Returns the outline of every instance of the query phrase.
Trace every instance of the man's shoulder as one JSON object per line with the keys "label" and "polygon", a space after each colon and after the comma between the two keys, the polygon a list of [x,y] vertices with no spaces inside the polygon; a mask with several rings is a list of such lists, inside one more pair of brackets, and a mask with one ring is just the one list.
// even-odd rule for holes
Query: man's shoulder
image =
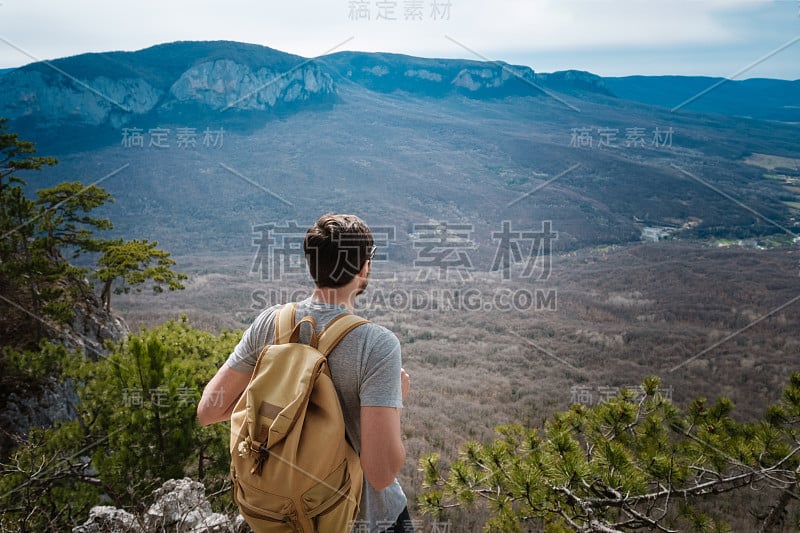
{"label": "man's shoulder", "polygon": [[265,309],[259,314],[259,318],[268,318],[276,314],[278,310],[285,306],[283,304],[277,304]]}
{"label": "man's shoulder", "polygon": [[399,347],[400,343],[396,335],[386,327],[371,321],[368,322],[356,328],[354,331],[366,338],[368,344],[375,345],[382,345],[393,348],[395,346]]}
{"label": "man's shoulder", "polygon": [[[372,321],[368,318],[357,313],[353,313],[357,316],[367,321],[354,329],[349,336],[365,339],[367,344],[374,347],[381,346],[389,349],[393,349],[400,346],[399,338],[388,328]],[[287,304],[276,304],[260,312],[253,322],[252,327],[256,329],[267,328],[272,328],[276,316],[279,310]],[[302,310],[298,309],[299,315],[304,316],[308,314],[317,318],[331,318],[331,310],[317,310],[302,308]],[[295,304],[300,308],[304,302]],[[324,322],[319,325],[326,325]]]}
{"label": "man's shoulder", "polygon": [[390,330],[384,326],[372,321],[364,316],[356,315],[362,318],[367,321],[367,322],[358,327],[363,328],[363,331],[371,334],[388,335],[395,337],[395,334]]}
{"label": "man's shoulder", "polygon": [[261,311],[256,317],[251,324],[251,328],[259,328],[263,327],[267,325],[271,325],[278,311],[282,306],[281,304],[277,304],[272,306]]}

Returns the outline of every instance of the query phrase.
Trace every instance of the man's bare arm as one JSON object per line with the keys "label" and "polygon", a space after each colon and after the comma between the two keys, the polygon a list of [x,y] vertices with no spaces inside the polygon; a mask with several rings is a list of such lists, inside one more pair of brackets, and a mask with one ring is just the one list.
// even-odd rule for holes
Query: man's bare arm
{"label": "man's bare arm", "polygon": [[[360,412],[361,420],[361,451],[360,455],[361,463],[366,479],[374,489],[381,490],[389,486],[394,480],[405,462],[406,454],[402,441],[401,420],[402,409],[390,407],[362,407]],[[401,369],[401,388],[403,402],[410,388],[410,379],[405,370]]]}
{"label": "man's bare arm", "polygon": [[392,483],[404,464],[406,454],[401,438],[400,421],[401,409],[389,407],[362,407],[360,412],[361,418],[361,451],[360,455],[361,463],[366,479],[375,490],[381,490],[387,487]]}
{"label": "man's bare arm", "polygon": [[205,426],[210,424],[229,420],[236,403],[249,382],[251,377],[251,373],[244,373],[233,369],[226,364],[223,364],[209,383],[205,387],[197,409],[197,414],[200,424]]}

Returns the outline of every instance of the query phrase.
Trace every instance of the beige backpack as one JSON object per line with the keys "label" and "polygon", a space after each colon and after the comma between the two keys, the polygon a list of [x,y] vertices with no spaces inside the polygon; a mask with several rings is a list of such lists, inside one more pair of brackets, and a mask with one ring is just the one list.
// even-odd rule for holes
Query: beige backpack
{"label": "beige backpack", "polygon": [[[231,471],[234,499],[243,517],[256,533],[302,532],[337,533],[349,531],[358,513],[363,477],[359,458],[346,438],[341,406],[327,364],[326,357],[348,332],[367,321],[359,317],[345,313],[334,318],[318,336],[314,317],[307,316],[295,324],[296,303],[280,307],[275,320],[275,344],[266,346],[261,353],[248,386],[237,403],[231,417]],[[308,322],[313,329],[310,345],[298,343],[301,326]]]}

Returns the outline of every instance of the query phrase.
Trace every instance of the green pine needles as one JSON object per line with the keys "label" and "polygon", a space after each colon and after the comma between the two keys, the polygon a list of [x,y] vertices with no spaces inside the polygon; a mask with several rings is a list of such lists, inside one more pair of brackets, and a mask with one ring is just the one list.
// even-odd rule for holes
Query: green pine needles
{"label": "green pine needles", "polygon": [[779,403],[769,408],[763,419],[752,423],[739,423],[732,418],[733,404],[724,398],[711,405],[704,399],[696,399],[684,413],[659,394],[659,379],[647,377],[639,395],[624,389],[616,398],[593,407],[574,405],[568,411],[555,415],[542,430],[525,428],[515,424],[496,428],[500,437],[489,443],[468,442],[461,447],[459,458],[443,468],[439,455],[431,454],[419,460],[424,479],[420,505],[424,512],[442,518],[449,508],[469,508],[483,501],[490,515],[484,530],[501,532],[544,531],[617,532],[639,530],[662,531],[732,531],[718,498],[737,498],[737,489],[750,488],[750,492],[737,500],[749,506],[753,522],[746,524],[747,530],[774,531],[782,525],[797,525],[797,516],[787,517],[790,504],[798,500],[800,473],[800,373],[793,373]]}
{"label": "green pine needles", "polygon": [[213,491],[219,491],[225,496],[214,498],[217,506],[231,505],[227,496],[229,468],[228,428],[221,424],[203,428],[197,421],[196,408],[202,389],[241,337],[241,332],[226,332],[216,335],[191,327],[184,318],[130,335],[126,340],[113,345],[108,355],[93,362],[82,355],[68,352],[63,346],[43,344],[39,352],[15,352],[7,348],[6,360],[38,374],[56,375],[75,387],[74,401],[75,417],[47,429],[32,429],[7,457],[0,460],[0,531],[38,532],[45,531],[68,531],[85,521],[91,507],[100,504],[111,505],[141,514],[147,509],[149,495],[167,480],[189,476],[202,481]]}

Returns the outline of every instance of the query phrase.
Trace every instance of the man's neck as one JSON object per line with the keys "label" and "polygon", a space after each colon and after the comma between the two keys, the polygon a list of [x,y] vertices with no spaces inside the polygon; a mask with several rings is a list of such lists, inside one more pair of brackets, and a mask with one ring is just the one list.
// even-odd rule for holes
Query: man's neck
{"label": "man's neck", "polygon": [[311,301],[334,305],[344,305],[351,313],[354,308],[354,301],[356,296],[353,290],[349,287],[331,288],[325,288],[315,287],[315,288],[311,296]]}

